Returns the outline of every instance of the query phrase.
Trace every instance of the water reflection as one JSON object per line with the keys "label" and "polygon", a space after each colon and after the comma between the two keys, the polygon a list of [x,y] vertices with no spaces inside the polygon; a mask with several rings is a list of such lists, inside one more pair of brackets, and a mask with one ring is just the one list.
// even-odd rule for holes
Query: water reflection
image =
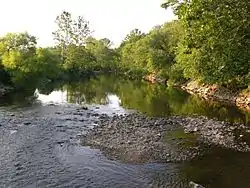
{"label": "water reflection", "polygon": [[[26,93],[16,93],[0,99],[0,106],[32,104],[37,101],[47,104],[53,103],[60,104],[88,105],[93,103],[97,106],[99,111],[110,112],[119,112],[123,113],[130,109],[134,109],[146,113],[151,116],[166,116],[174,114],[181,115],[202,115],[232,122],[237,122],[249,124],[250,114],[243,112],[237,108],[216,102],[209,102],[188,94],[176,88],[169,88],[163,85],[152,85],[148,83],[137,81],[133,81],[113,76],[106,76],[102,76],[94,77],[80,81],[71,83],[52,82],[44,84],[37,85],[37,90],[30,90]],[[220,188],[224,187],[228,188],[239,187],[250,187],[250,164],[248,161],[250,157],[250,153],[245,153],[235,152],[230,150],[211,146],[207,148],[207,152],[201,157],[193,161],[180,164],[171,164],[166,168],[162,168],[162,171],[157,172],[152,173],[152,186],[158,187],[169,184],[169,173],[173,173],[173,186],[178,187],[179,184],[186,183],[191,180],[207,187]],[[166,141],[177,139],[181,139],[180,147],[196,146],[197,142],[195,134],[185,134],[181,129],[166,134]]]}
{"label": "water reflection", "polygon": [[240,187],[244,188],[246,187],[250,187],[250,165],[249,160],[250,154],[248,153],[232,152],[234,151],[213,147],[215,148],[210,148],[208,152],[197,160],[192,161],[188,163],[184,163],[180,168],[180,171],[185,173],[186,179],[192,180],[198,182],[203,185],[207,188],[231,188]]}
{"label": "water reflection", "polygon": [[232,106],[230,106],[213,101],[205,101],[196,96],[191,95],[179,89],[167,87],[163,85],[152,85],[148,83],[137,81],[133,81],[113,76],[101,75],[103,76],[94,77],[79,81],[70,83],[58,82],[50,82],[37,85],[37,91],[27,88],[25,92],[14,93],[10,95],[0,99],[0,106],[13,105],[30,105],[36,101],[40,101],[43,103],[68,103],[80,105],[90,104],[105,105],[109,105],[114,109],[121,109],[122,106],[125,109],[134,109],[152,116],[166,116],[175,114],[180,115],[201,115],[231,122],[237,122],[249,124],[250,120],[250,114],[242,111]]}
{"label": "water reflection", "polygon": [[47,95],[39,93],[38,89],[37,91],[36,89],[35,94],[37,96],[37,100],[41,101],[43,103],[58,103],[60,104],[67,103],[67,92],[65,91],[54,91]]}
{"label": "water reflection", "polygon": [[[213,101],[205,101],[196,96],[191,95],[179,89],[167,87],[163,85],[152,85],[144,82],[127,80],[113,76],[102,76],[94,77],[78,82],[63,84],[56,84],[53,92],[48,95],[44,94],[44,85],[42,91],[38,88],[37,93],[39,93],[38,98],[39,100],[47,102],[64,103],[69,103],[82,105],[83,104],[88,104],[109,105],[120,109],[121,106],[126,109],[134,109],[146,113],[151,116],[166,116],[175,114],[180,115],[201,115],[231,122],[237,122],[249,124],[250,113],[245,113],[235,107]],[[49,87],[51,91],[51,83]]]}

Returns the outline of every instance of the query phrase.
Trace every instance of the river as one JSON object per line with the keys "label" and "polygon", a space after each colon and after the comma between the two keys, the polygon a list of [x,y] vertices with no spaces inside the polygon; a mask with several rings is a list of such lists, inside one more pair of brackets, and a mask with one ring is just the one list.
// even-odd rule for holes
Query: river
{"label": "river", "polygon": [[[180,163],[145,163],[133,164],[111,159],[104,155],[101,150],[81,145],[82,135],[93,128],[97,122],[97,114],[106,114],[110,116],[131,113],[137,111],[145,113],[149,116],[167,116],[176,115],[189,116],[193,115],[203,116],[233,123],[235,122],[250,125],[249,119],[250,115],[232,106],[210,101],[206,101],[175,88],[171,88],[161,85],[153,85],[144,82],[119,79],[114,76],[98,76],[78,82],[51,84],[35,89],[34,94],[16,93],[0,99],[0,187],[13,188],[18,187],[22,188],[49,187],[53,188],[72,187],[115,187],[120,188],[173,187],[186,187],[188,181],[194,181],[206,187],[219,188],[250,187],[250,153],[239,152],[216,146],[203,156],[191,161]],[[247,144],[250,139],[245,137]],[[88,110],[81,108],[87,106]]]}

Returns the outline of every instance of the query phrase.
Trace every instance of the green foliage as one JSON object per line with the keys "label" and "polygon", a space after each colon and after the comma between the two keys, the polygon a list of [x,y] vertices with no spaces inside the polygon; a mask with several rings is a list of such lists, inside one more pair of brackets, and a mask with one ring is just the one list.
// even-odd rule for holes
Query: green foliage
{"label": "green foliage", "polygon": [[22,78],[24,74],[28,74],[35,70],[35,66],[36,42],[36,37],[32,36],[27,33],[10,33],[5,36],[1,38],[0,39],[0,50],[2,65],[3,65],[5,70],[9,72],[10,76],[11,76],[12,82],[16,82],[21,78]]}
{"label": "green foliage", "polygon": [[56,21],[57,27],[57,31],[53,32],[54,38],[58,46],[61,51],[63,57],[67,56],[67,50],[68,46],[74,45],[77,46],[84,46],[86,41],[86,38],[90,36],[91,31],[90,30],[88,21],[87,21],[81,16],[77,17],[75,21],[72,17],[71,13],[64,11],[63,11],[61,15],[57,16]]}
{"label": "green foliage", "polygon": [[18,51],[22,53],[22,54],[29,55],[33,53],[35,53],[36,47],[36,37],[30,35],[26,32],[24,33],[9,33],[3,37],[0,38],[0,54],[1,56],[5,54],[5,53],[9,53],[13,51]]}
{"label": "green foliage", "polygon": [[181,24],[177,21],[167,23],[161,26],[154,27],[147,35],[143,33],[138,30],[133,30],[126,38],[119,48],[121,56],[121,63],[123,68],[135,70],[141,69],[144,73],[153,73],[158,74],[165,77],[169,77],[168,73],[174,63],[175,53],[180,40],[183,38],[182,29]]}
{"label": "green foliage", "polygon": [[57,47],[61,54],[61,58],[63,59],[63,68],[69,73],[73,75],[81,75],[87,72],[94,71],[105,70],[109,70],[115,67],[116,52],[111,48],[111,40],[104,38],[106,39],[97,40],[90,36],[91,32],[89,27],[89,23],[80,16],[75,20],[74,20],[69,12],[64,11],[61,15],[56,18],[57,30],[53,34],[55,40],[57,44]]}
{"label": "green foliage", "polygon": [[56,79],[60,77],[62,73],[62,69],[61,64],[62,64],[59,53],[55,50],[57,49],[49,48],[38,48],[36,51],[36,59],[37,67],[36,72],[41,76],[39,77],[45,76],[49,79]]}
{"label": "green foliage", "polygon": [[61,62],[59,54],[54,49],[44,48],[36,48],[36,37],[32,36],[27,33],[10,33],[0,38],[0,45],[1,69],[2,82],[9,84],[13,84],[17,89],[23,88],[27,85],[34,85],[43,79],[45,80],[58,78],[61,71],[60,67]]}
{"label": "green foliage", "polygon": [[250,5],[250,0],[244,0],[240,1],[236,0],[217,0],[203,1],[205,0],[187,1],[169,0],[162,6],[167,7],[172,6],[175,12],[178,16],[184,27],[185,31],[185,38],[180,46],[179,46],[177,54],[177,62],[183,69],[184,74],[186,78],[198,79],[208,83],[212,83],[225,84],[232,87],[237,87],[245,84],[241,84],[246,78],[250,70],[250,21],[249,11]]}
{"label": "green foliage", "polygon": [[115,68],[117,62],[118,56],[117,52],[113,49],[111,49],[111,44],[112,44],[110,40],[106,38],[98,40],[92,37],[89,37],[87,40],[86,49],[92,54],[95,59],[95,65],[96,63],[95,70],[110,70],[113,68]]}

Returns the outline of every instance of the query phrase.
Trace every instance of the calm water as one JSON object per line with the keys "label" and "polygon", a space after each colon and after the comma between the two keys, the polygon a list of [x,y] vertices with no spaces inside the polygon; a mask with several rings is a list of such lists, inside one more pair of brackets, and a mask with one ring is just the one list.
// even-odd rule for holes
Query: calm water
{"label": "calm water", "polygon": [[146,113],[151,116],[187,115],[201,115],[226,121],[243,123],[249,125],[250,115],[241,111],[236,108],[214,102],[203,101],[180,90],[159,85],[153,85],[146,83],[121,79],[111,76],[101,76],[85,80],[81,82],[48,84],[42,86],[38,86],[36,90],[25,93],[19,93],[8,96],[0,100],[0,187],[110,187],[174,187],[187,187],[187,182],[192,181],[199,183],[206,187],[219,188],[250,187],[250,154],[237,152],[217,147],[212,147],[207,154],[193,161],[179,164],[127,164],[122,162],[108,160],[101,151],[81,146],[80,141],[81,135],[93,127],[95,119],[84,112],[77,113],[82,105],[88,105],[90,110],[94,113],[121,114],[127,113],[135,110]]}

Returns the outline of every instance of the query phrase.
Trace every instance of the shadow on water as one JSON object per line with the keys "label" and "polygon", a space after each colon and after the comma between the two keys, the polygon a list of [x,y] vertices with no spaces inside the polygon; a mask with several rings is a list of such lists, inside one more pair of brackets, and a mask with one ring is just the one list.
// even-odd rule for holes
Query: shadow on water
{"label": "shadow on water", "polygon": [[[14,105],[19,106],[32,105],[32,103],[43,102],[42,96],[46,98],[47,102],[55,102],[55,98],[58,103],[85,104],[89,104],[104,105],[109,103],[110,96],[117,97],[119,105],[126,109],[134,109],[152,116],[187,115],[200,115],[225,121],[232,122],[243,123],[250,126],[250,114],[244,112],[233,106],[210,101],[205,101],[196,96],[191,95],[179,89],[167,87],[163,85],[153,85],[139,81],[133,81],[118,77],[101,75],[101,76],[89,78],[84,80],[70,83],[54,82],[39,84],[36,91],[34,89],[21,93],[15,93],[0,99],[0,106]],[[178,180],[186,185],[184,180],[191,180],[201,184],[207,187],[216,188],[250,187],[250,165],[249,161],[250,157],[250,153],[242,153],[211,146],[206,153],[206,154],[190,162],[186,162],[181,164],[176,164],[175,169],[178,169],[178,176],[183,177]],[[181,140],[180,147],[187,147],[196,145],[196,136],[193,134],[185,134],[181,129],[176,131],[166,134],[166,140],[174,138]],[[153,179],[152,186],[159,187],[161,183],[166,185],[167,176],[163,175],[167,172],[163,171],[153,175]],[[178,184],[177,179],[172,181]]]}

